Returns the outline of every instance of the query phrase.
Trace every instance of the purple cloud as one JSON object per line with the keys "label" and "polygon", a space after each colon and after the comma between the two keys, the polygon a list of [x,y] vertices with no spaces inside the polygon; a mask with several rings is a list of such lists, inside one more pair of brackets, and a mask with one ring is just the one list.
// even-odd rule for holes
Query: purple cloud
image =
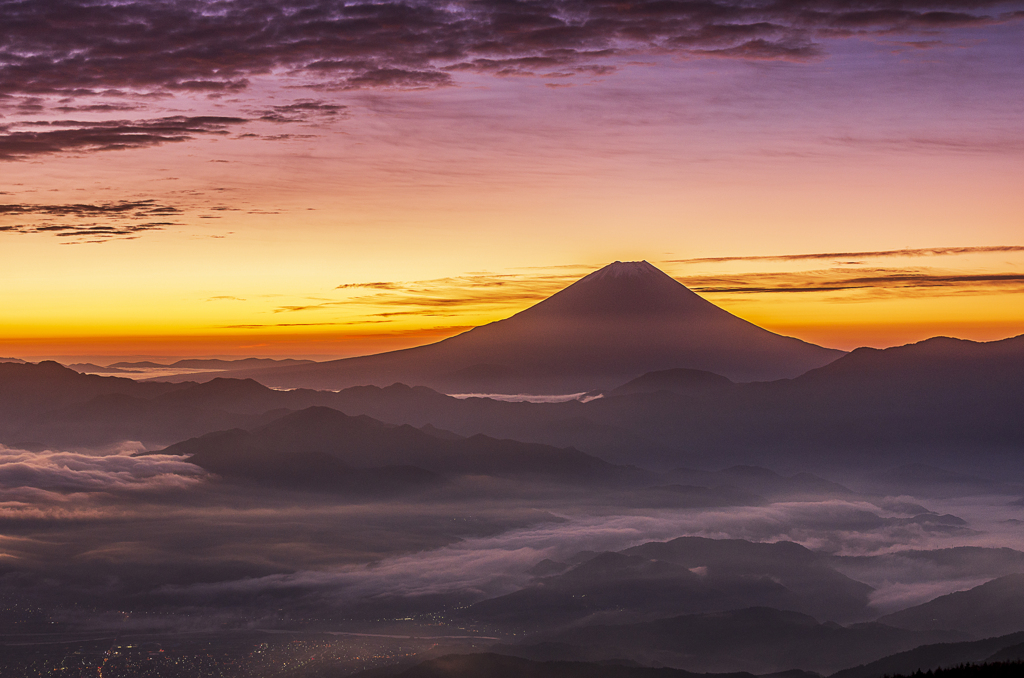
{"label": "purple cloud", "polygon": [[141,148],[191,140],[198,135],[226,135],[230,126],[248,122],[243,118],[207,116],[171,116],[152,120],[117,120],[97,122],[71,120],[22,123],[16,126],[0,127],[0,160],[14,160],[63,152],[121,150]]}
{"label": "purple cloud", "polygon": [[192,0],[130,0],[115,3],[78,0],[0,0],[4,23],[0,30],[0,93],[101,93],[112,89],[227,93],[247,88],[250,78],[279,72],[336,88],[418,88],[451,85],[453,71],[467,70],[501,75],[593,72],[594,67],[609,69],[609,58],[643,53],[741,58],[806,60],[822,53],[822,39],[858,35],[923,34],[1011,20],[1022,14],[1015,4],[981,0],[836,0],[680,1],[545,0],[510,2],[464,0],[441,5],[404,0],[346,3],[318,0],[251,1],[227,0],[214,4]]}

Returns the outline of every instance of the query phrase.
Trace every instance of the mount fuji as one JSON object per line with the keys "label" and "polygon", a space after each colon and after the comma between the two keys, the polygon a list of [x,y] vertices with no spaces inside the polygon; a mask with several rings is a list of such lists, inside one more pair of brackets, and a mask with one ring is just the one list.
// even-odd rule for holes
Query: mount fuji
{"label": "mount fuji", "polygon": [[646,261],[616,262],[584,277],[545,300],[509,318],[482,326],[433,344],[397,351],[312,364],[231,373],[233,377],[250,377],[272,387],[337,389],[358,385],[386,386],[396,382],[427,386],[449,393],[507,393],[564,394],[614,387],[647,372],[682,368],[709,371],[740,382],[775,380],[794,377],[838,359],[844,353],[773,333],[713,305]]}

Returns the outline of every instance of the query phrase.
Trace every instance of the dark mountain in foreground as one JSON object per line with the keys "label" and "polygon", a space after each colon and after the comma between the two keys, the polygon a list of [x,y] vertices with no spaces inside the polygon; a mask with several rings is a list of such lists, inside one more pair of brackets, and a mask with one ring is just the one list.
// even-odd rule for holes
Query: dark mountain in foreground
{"label": "dark mountain in foreground", "polygon": [[681,537],[665,542],[651,542],[627,549],[623,553],[666,563],[677,564],[711,579],[726,581],[731,577],[736,579],[771,581],[784,586],[798,596],[800,601],[793,609],[809,613],[819,619],[842,620],[863,615],[873,588],[835,571],[823,555],[793,542],[756,543],[738,539],[710,539],[698,537]]}
{"label": "dark mountain in foreground", "polygon": [[[406,678],[737,678],[755,678],[751,673],[712,674],[698,674],[677,669],[644,667],[590,662],[551,661],[541,662],[492,653],[462,655],[448,655],[433,659],[404,670],[385,669],[369,671],[357,674],[352,678],[383,678],[387,677]],[[798,671],[788,671],[783,674],[774,674],[762,678],[814,678],[814,674]]]}
{"label": "dark mountain in foreground", "polygon": [[1005,547],[995,548],[968,546],[928,550],[906,549],[875,555],[845,556],[835,555],[829,557],[829,562],[840,571],[856,579],[869,578],[870,572],[886,571],[890,573],[891,580],[909,584],[917,580],[921,571],[925,571],[940,574],[942,578],[952,581],[995,579],[1010,574],[1024,572],[1024,552]]}
{"label": "dark mountain in foreground", "polygon": [[650,264],[643,262],[617,262],[589,275],[547,299],[507,319],[483,326],[434,344],[399,351],[313,364],[236,373],[275,387],[337,389],[358,385],[386,386],[396,382],[428,386],[450,393],[573,393],[613,387],[650,371],[682,368],[709,371],[739,382],[793,377],[833,361],[844,353],[766,331],[708,302]]}
{"label": "dark mountain in foreground", "polygon": [[633,393],[645,393],[663,391],[682,393],[702,392],[708,389],[722,388],[731,386],[733,382],[723,376],[707,371],[679,368],[674,369],[648,372],[610,391],[607,395],[625,395]]}
{"label": "dark mountain in foreground", "polygon": [[0,423],[13,423],[20,418],[31,417],[40,413],[83,402],[100,395],[120,394],[143,398],[152,398],[167,392],[182,389],[184,385],[154,382],[142,383],[124,378],[83,375],[52,361],[44,361],[37,364],[27,363],[0,363]]}
{"label": "dark mountain in foreground", "polygon": [[1024,640],[1022,642],[1002,648],[986,660],[986,662],[1024,662]]}
{"label": "dark mountain in foreground", "polygon": [[[953,666],[944,668],[939,668],[929,672],[931,678],[1018,678],[1024,674],[1024,661],[1017,660],[1002,662],[985,662],[981,664]],[[900,674],[891,678],[913,678]],[[923,675],[915,671],[914,677]]]}
{"label": "dark mountain in foreground", "polygon": [[[927,632],[903,630],[877,623],[857,624],[846,627],[833,623],[820,623],[812,617],[795,612],[761,608],[684,616],[626,625],[591,626],[570,630],[546,639],[586,652],[592,660],[619,658],[631,659],[646,665],[658,664],[702,672],[748,671],[754,673],[765,673],[796,668],[827,674],[847,667],[870,662],[890,654],[928,643],[962,640],[964,635],[950,632]],[[518,655],[531,651],[528,645]]]}
{"label": "dark mountain in foreground", "polygon": [[1024,631],[1024,574],[1011,574],[991,581],[966,591],[957,592],[942,596],[922,605],[909,608],[880,618],[880,622],[902,628],[922,630],[933,629],[950,629],[968,632],[976,636],[995,636]]}
{"label": "dark mountain in foreground", "polygon": [[626,623],[682,614],[726,610],[751,604],[775,605],[789,609],[800,606],[803,601],[791,591],[765,577],[719,576],[695,572],[680,565],[623,553],[605,552],[595,556],[561,574],[541,578],[524,589],[473,605],[466,612],[467,618],[516,630],[545,633],[572,625],[603,623]]}
{"label": "dark mountain in foreground", "polygon": [[968,642],[932,644],[922,646],[886,657],[867,664],[843,670],[835,674],[830,678],[879,678],[901,674],[909,675],[919,671],[933,671],[942,667],[950,667],[966,664],[977,664],[989,661],[1010,661],[1024,658],[1024,653],[1018,654],[1011,650],[1024,649],[1020,646],[1024,641],[1024,632],[1009,635]]}
{"label": "dark mountain in foreground", "polygon": [[574,563],[543,562],[537,566],[538,577],[529,587],[475,604],[465,612],[469,618],[533,631],[581,624],[619,623],[688,614],[723,611],[757,605],[809,613],[824,619],[844,621],[871,618],[867,609],[871,587],[842,575],[827,564],[827,558],[792,542],[756,543],[740,540],[718,540],[696,537],[685,537],[665,542],[651,542],[619,552],[577,554]]}
{"label": "dark mountain in foreground", "polygon": [[189,461],[222,476],[309,487],[356,487],[359,482],[407,484],[427,484],[433,476],[468,475],[531,476],[564,482],[600,482],[637,480],[645,475],[637,469],[612,465],[578,451],[507,440],[499,440],[480,435],[464,439],[445,432],[428,432],[408,425],[391,426],[366,416],[351,417],[330,408],[313,407],[287,415],[252,431],[237,429],[211,433],[167,447],[162,453],[187,456]]}
{"label": "dark mountain in foreground", "polygon": [[12,444],[32,440],[44,445],[91,445],[145,439],[140,433],[158,431],[176,438],[209,430],[206,426],[215,424],[219,427],[237,425],[241,417],[201,412],[192,406],[176,413],[153,405],[150,400],[161,395],[188,387],[188,385],[156,382],[144,383],[125,378],[81,374],[52,361],[37,363],[0,363],[0,443]]}

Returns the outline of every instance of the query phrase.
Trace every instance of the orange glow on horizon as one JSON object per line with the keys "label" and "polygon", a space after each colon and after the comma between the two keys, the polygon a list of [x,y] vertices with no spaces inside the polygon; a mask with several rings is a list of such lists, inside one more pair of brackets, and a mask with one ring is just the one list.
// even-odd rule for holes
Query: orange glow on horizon
{"label": "orange glow on horizon", "polygon": [[[450,328],[394,335],[332,336],[281,336],[277,335],[233,336],[135,336],[47,338],[0,341],[0,357],[24,359],[29,361],[56,360],[63,362],[90,362],[103,359],[202,358],[296,358],[322,361],[398,350],[432,343],[460,333],[469,328]],[[938,335],[983,342],[1000,340],[1024,334],[1024,323],[959,323],[952,321],[895,325],[789,325],[782,323],[765,323],[765,329],[823,346],[849,351],[859,347],[884,348],[918,342]]]}
{"label": "orange glow on horizon", "polygon": [[[596,264],[557,265],[474,272],[414,280],[399,267],[375,277],[368,272],[339,275],[329,268],[284,266],[251,286],[243,279],[226,287],[222,279],[193,276],[171,285],[131,286],[131,280],[147,273],[119,270],[47,302],[35,302],[28,292],[8,307],[0,356],[27,359],[57,358],[65,362],[84,355],[89,362],[126,356],[339,358],[390,351],[431,343],[484,324],[506,318],[545,299],[608,262]],[[1024,267],[1024,246],[862,252],[854,261],[849,254],[801,254],[653,262],[712,303],[764,328],[832,348],[883,347],[910,343],[938,335],[988,341],[1024,334],[1024,277],[1013,272]]]}
{"label": "orange glow on horizon", "polygon": [[438,341],[470,328],[446,328],[442,330],[423,330],[391,335],[279,335],[258,334],[248,335],[186,335],[55,337],[0,340],[0,357],[30,360],[91,361],[107,357],[120,359],[129,356],[137,358],[245,358],[250,357],[324,360],[364,355],[407,348]]}

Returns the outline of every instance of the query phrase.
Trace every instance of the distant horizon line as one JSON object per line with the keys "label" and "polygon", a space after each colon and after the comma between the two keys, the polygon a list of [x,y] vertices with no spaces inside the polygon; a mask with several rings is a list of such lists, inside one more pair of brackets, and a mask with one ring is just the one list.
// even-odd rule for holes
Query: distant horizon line
{"label": "distant horizon line", "polygon": [[73,325],[20,329],[21,336],[0,339],[0,355],[33,361],[90,362],[105,365],[118,361],[147,360],[283,358],[324,361],[372,355],[428,345],[512,316],[601,271],[639,266],[643,262],[719,307],[766,330],[824,347],[848,351],[859,347],[888,348],[943,335],[973,341],[994,341],[1024,334],[1024,317],[1015,317],[1016,300],[1024,289],[1024,276],[1015,262],[994,262],[988,269],[914,266],[867,261],[836,261],[810,270],[716,266],[707,271],[702,265],[750,262],[802,262],[854,257],[887,259],[905,257],[940,259],[950,257],[1022,253],[1024,245],[992,245],[690,258],[626,251],[612,263],[552,266],[462,273],[439,278],[334,284],[331,295],[303,298],[302,304],[275,300],[260,308],[251,298],[212,296],[204,301],[236,305],[205,308],[207,326],[147,326],[137,323],[112,327]]}
{"label": "distant horizon line", "polygon": [[[52,361],[67,366],[78,363],[91,363],[101,367],[109,367],[118,362],[159,362],[162,367],[170,367],[170,363],[183,360],[219,360],[236,362],[253,359],[288,360],[306,360],[316,362],[326,362],[386,353],[392,351],[380,351],[374,353],[338,354],[229,353],[161,354],[128,354],[66,353],[62,354],[10,355],[0,352],[0,362],[23,362],[36,364],[41,362]],[[993,343],[1024,336],[1024,331],[988,339],[978,339],[948,334],[935,334],[915,340],[881,346],[862,345],[837,349],[848,353],[859,348],[873,348],[882,350],[921,343],[932,339],[946,338],[977,343]],[[412,348],[429,345],[436,341],[407,347]],[[199,370],[203,372],[217,371],[211,368]]]}

